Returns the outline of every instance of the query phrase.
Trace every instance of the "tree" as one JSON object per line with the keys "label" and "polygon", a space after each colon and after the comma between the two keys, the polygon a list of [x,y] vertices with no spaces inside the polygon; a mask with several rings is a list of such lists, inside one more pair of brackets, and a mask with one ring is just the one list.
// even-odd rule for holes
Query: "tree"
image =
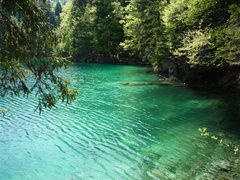
{"label": "tree", "polygon": [[55,16],[56,16],[60,17],[60,15],[62,11],[62,7],[60,2],[58,1],[55,7]]}
{"label": "tree", "polygon": [[93,5],[89,4],[84,3],[86,2],[76,0],[74,1],[70,1],[65,5],[63,9],[63,13],[61,15],[61,23],[59,31],[60,37],[60,39],[58,45],[58,53],[59,53],[64,56],[76,56],[76,55],[80,56],[88,54],[92,52],[92,48],[94,39],[93,34],[96,8]]}
{"label": "tree", "polygon": [[96,12],[95,27],[96,25],[95,32],[95,46],[98,54],[113,55],[118,54],[118,50],[120,42],[123,41],[123,32],[122,27],[120,23],[120,17],[118,14],[114,13],[116,7],[120,6],[120,4],[116,2],[107,1],[101,0],[103,1],[98,1],[94,4],[96,7]]}
{"label": "tree", "polygon": [[56,19],[56,18],[53,11],[52,10],[51,6],[52,6],[50,1],[48,0],[47,0],[45,4],[43,5],[42,5],[45,11],[46,16],[48,19],[50,24],[54,26],[57,24]]}
{"label": "tree", "polygon": [[185,60],[189,65],[210,66],[214,67],[231,65],[232,64],[239,63],[238,54],[239,56],[239,39],[237,35],[239,31],[239,2],[232,0],[233,1],[210,0],[193,0],[189,1],[185,0],[172,0],[169,5],[165,9],[163,18],[168,34],[169,48],[175,58]]}
{"label": "tree", "polygon": [[138,55],[144,60],[151,62],[155,67],[162,66],[163,62],[167,59],[168,52],[166,44],[165,34],[164,32],[165,28],[161,19],[162,13],[163,8],[166,3],[165,1],[143,0],[130,0],[128,4],[125,9],[125,16],[122,22],[124,30],[125,38],[124,42],[120,44],[124,49],[128,51],[133,55]]}
{"label": "tree", "polygon": [[55,40],[56,38],[51,26],[45,17],[44,6],[46,5],[44,1],[30,0],[16,0],[12,1],[8,0],[4,0],[0,2],[0,50],[1,50],[0,57],[0,96],[13,95],[17,96],[22,95],[27,95],[30,93],[34,92],[38,98],[39,102],[37,107],[40,111],[46,107],[50,108],[56,105],[58,100],[69,102],[75,98],[76,92],[68,88],[69,83],[57,75],[56,71],[67,65],[67,61],[61,58],[56,58],[50,49],[55,45]]}
{"label": "tree", "polygon": [[60,21],[60,15],[62,12],[62,7],[60,2],[59,1],[56,3],[55,10],[55,15],[56,21],[56,25],[59,26],[61,22]]}
{"label": "tree", "polygon": [[101,1],[86,1],[74,0],[67,3],[63,10],[62,17],[62,21],[60,29],[61,39],[59,45],[59,50],[62,54],[66,54],[79,57],[91,55],[117,55],[119,52],[119,45],[123,38],[123,31],[121,23],[120,25],[121,16],[117,13],[120,3],[116,2],[99,0]]}

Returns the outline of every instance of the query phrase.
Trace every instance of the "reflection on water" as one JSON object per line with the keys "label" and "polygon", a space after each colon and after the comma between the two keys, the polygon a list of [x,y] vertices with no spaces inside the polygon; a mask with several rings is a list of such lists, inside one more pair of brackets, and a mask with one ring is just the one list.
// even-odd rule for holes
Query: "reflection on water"
{"label": "reflection on water", "polygon": [[78,99],[71,105],[59,104],[57,109],[46,111],[41,115],[34,111],[37,99],[33,97],[27,99],[18,97],[13,98],[9,97],[0,100],[1,107],[12,110],[3,117],[0,117],[0,179],[103,179],[193,179],[200,175],[206,169],[208,165],[219,161],[219,157],[224,160],[230,157],[222,147],[213,142],[205,140],[199,136],[198,127],[208,127],[213,133],[220,133],[225,126],[225,132],[231,133],[231,137],[237,140],[238,131],[231,126],[238,121],[239,105],[237,99],[233,106],[231,101],[226,102],[224,96],[194,91],[184,87],[152,85],[144,86],[124,86],[123,83],[136,82],[150,82],[157,81],[159,77],[147,72],[147,68],[130,66],[96,65],[80,65],[76,64],[64,71],[63,75],[68,79],[71,79],[75,88],[80,90]]}

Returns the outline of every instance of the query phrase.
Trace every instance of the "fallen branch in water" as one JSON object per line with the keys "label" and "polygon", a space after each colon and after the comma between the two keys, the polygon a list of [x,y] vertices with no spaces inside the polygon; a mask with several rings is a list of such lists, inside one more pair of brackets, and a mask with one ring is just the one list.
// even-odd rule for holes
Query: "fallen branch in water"
{"label": "fallen branch in water", "polygon": [[146,82],[134,82],[122,83],[122,85],[127,86],[139,86],[154,85],[160,85],[175,86],[185,86],[185,84],[180,82],[165,80],[161,80],[163,81]]}

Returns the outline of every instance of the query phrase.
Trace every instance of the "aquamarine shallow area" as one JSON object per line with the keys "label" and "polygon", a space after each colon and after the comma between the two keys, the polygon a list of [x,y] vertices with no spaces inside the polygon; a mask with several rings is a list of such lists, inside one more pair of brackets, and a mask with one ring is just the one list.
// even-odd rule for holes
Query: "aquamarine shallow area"
{"label": "aquamarine shallow area", "polygon": [[[184,87],[157,85],[128,86],[123,83],[150,82],[160,79],[155,75],[148,72],[149,68],[130,66],[104,65],[87,65],[75,64],[60,73],[67,78],[71,80],[74,88],[80,91],[77,99],[72,105],[59,104],[57,109],[44,111],[41,115],[34,111],[36,106],[36,99],[33,95],[27,99],[22,97],[9,97],[0,99],[1,107],[11,111],[4,116],[0,116],[0,179],[24,180],[29,179],[33,180],[74,179],[81,179],[85,180],[92,179],[104,180],[111,179],[193,179],[206,168],[206,165],[216,160],[228,158],[228,154],[216,143],[201,138],[198,131],[198,127],[208,127],[213,133],[221,132],[223,127],[233,127],[231,119],[237,115],[229,111],[229,105],[221,98],[204,93],[200,93]],[[225,129],[225,132],[232,132],[234,138],[234,129]]]}

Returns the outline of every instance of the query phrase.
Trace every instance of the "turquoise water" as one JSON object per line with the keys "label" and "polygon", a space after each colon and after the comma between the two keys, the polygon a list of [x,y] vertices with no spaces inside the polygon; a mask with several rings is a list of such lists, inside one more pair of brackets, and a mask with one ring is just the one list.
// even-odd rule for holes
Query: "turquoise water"
{"label": "turquoise water", "polygon": [[84,65],[74,64],[62,73],[66,78],[71,80],[75,89],[80,90],[77,100],[70,105],[58,104],[58,108],[45,111],[40,115],[34,111],[36,107],[36,98],[9,97],[0,99],[0,107],[11,111],[4,116],[0,116],[0,180],[17,179],[41,179],[45,180],[62,179],[97,179],[101,180],[110,179],[194,179],[197,175],[205,170],[206,165],[219,159],[228,158],[228,153],[221,147],[215,143],[201,138],[198,131],[198,127],[207,127],[216,134],[223,131],[230,134],[236,139],[238,134],[234,129],[234,122],[237,118],[236,109],[232,112],[229,107],[239,108],[239,104],[232,106],[220,96],[192,90],[186,87],[151,85],[131,86],[123,83],[152,82],[160,79],[155,75],[148,72],[149,68],[131,66],[97,65]]}

